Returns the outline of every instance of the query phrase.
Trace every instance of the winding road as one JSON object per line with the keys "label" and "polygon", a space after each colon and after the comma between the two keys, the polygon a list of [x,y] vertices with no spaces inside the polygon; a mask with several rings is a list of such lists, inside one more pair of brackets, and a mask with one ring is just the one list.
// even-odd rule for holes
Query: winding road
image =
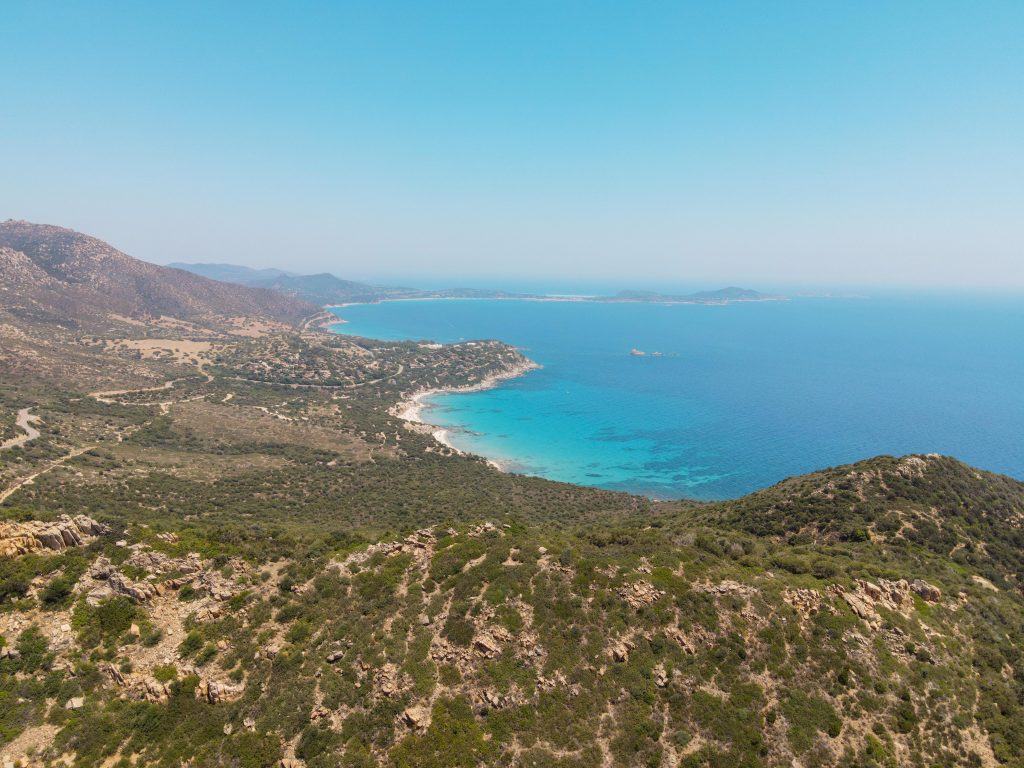
{"label": "winding road", "polygon": [[34,423],[39,421],[39,417],[30,413],[31,408],[23,408],[18,411],[16,422],[16,426],[24,431],[24,435],[18,436],[7,440],[0,444],[0,450],[12,448],[20,446],[34,440],[40,436],[40,431],[33,426]]}

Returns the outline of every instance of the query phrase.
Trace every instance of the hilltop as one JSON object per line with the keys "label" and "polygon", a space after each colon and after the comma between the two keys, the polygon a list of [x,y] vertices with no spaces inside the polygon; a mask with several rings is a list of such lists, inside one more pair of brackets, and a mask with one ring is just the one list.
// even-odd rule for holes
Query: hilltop
{"label": "hilltop", "polygon": [[[248,287],[228,286],[252,313],[242,325],[161,289],[163,273],[66,229],[34,228],[32,240],[7,223],[0,304],[0,657],[0,755],[27,765],[324,768],[339,766],[899,766],[1020,765],[1024,749],[1024,598],[1021,589],[1024,484],[939,456],[879,457],[790,479],[741,499],[708,504],[667,502],[498,472],[477,457],[455,453],[394,414],[406,397],[422,389],[472,385],[525,370],[528,360],[496,339],[445,345],[371,340],[323,333],[314,314],[285,323],[274,301],[295,302],[278,292],[262,306]],[[150,276],[126,294],[135,315],[113,313],[98,302],[122,300],[112,284],[136,269]]]}

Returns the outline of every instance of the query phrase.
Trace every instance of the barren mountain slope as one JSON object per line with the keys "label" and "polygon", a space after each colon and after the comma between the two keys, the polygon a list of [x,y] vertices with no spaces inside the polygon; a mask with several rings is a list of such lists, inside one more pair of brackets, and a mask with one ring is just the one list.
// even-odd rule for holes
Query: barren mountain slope
{"label": "barren mountain slope", "polygon": [[[313,306],[277,292],[214,281],[191,273],[150,264],[127,255],[98,239],[61,227],[9,220],[0,224],[0,246],[23,253],[35,269],[23,263],[10,274],[0,272],[0,290],[18,294],[4,300],[63,312],[70,307],[80,314],[113,313],[134,317],[166,315],[183,319],[211,316],[260,316],[294,323],[316,311]],[[57,301],[48,289],[63,291],[62,300]],[[51,279],[37,286],[44,274]],[[14,257],[7,253],[4,262],[12,262]]]}

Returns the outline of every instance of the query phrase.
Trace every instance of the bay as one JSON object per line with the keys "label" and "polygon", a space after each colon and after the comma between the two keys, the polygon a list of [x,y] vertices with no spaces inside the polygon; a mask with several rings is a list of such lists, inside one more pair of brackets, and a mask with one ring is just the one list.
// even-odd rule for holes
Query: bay
{"label": "bay", "polygon": [[[1024,301],[1017,297],[889,296],[863,299],[798,299],[719,306],[502,300],[425,300],[349,306],[334,311],[347,321],[336,331],[382,339],[419,339],[445,342],[496,337],[517,347],[544,368],[486,391],[433,396],[424,419],[447,429],[453,446],[491,459],[506,469],[575,483],[669,498],[715,499],[736,497],[794,475],[879,454],[944,453],[989,470],[1024,478]],[[632,348],[662,355],[631,356]]]}

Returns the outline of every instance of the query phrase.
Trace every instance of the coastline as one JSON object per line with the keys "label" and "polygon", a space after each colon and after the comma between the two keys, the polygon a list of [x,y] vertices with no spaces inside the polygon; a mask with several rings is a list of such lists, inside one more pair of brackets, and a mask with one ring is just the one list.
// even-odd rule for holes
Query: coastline
{"label": "coastline", "polygon": [[[466,455],[467,453],[454,446],[449,439],[449,429],[424,421],[423,412],[427,405],[424,401],[435,395],[466,393],[488,390],[497,387],[501,382],[522,376],[531,371],[541,369],[541,365],[526,358],[523,362],[489,376],[475,384],[458,387],[443,387],[418,390],[404,398],[391,408],[389,412],[407,423],[407,427],[430,433],[436,441],[450,450],[458,454]],[[505,467],[495,460],[482,457],[490,465],[500,471],[505,471]]]}
{"label": "coastline", "polygon": [[[327,311],[355,306],[371,306],[389,302],[430,301],[515,301],[567,303],[621,304],[647,304],[665,306],[684,305],[707,306],[726,306],[734,304],[781,302],[790,301],[789,296],[775,295],[766,295],[761,297],[714,299],[634,299],[607,297],[592,295],[551,294],[546,295],[496,296],[408,296],[385,297],[370,301],[355,301],[325,304],[321,306],[321,310]],[[831,296],[820,296],[819,298],[844,298]]]}

